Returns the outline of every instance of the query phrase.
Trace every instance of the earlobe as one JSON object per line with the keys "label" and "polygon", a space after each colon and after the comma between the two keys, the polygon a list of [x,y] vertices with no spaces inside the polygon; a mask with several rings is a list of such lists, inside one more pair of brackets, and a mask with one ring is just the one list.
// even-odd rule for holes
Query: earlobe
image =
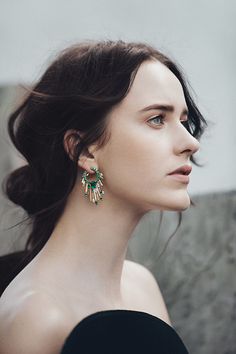
{"label": "earlobe", "polygon": [[96,173],[90,168],[93,167],[97,167],[96,164],[95,160],[93,158],[89,158],[85,156],[80,156],[80,158],[78,160],[78,166],[82,168],[84,170],[85,170],[91,174],[92,174]]}

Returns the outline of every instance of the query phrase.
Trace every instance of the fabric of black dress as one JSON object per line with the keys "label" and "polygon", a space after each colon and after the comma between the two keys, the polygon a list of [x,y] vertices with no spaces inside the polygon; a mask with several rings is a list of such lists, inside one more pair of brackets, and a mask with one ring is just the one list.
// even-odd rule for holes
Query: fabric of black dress
{"label": "fabric of black dress", "polygon": [[182,340],[173,327],[172,327],[162,320],[152,315],[145,312],[129,310],[121,310],[107,310],[94,313],[86,317],[75,326],[66,339],[62,349],[61,354],[119,354],[187,354],[189,353]]}

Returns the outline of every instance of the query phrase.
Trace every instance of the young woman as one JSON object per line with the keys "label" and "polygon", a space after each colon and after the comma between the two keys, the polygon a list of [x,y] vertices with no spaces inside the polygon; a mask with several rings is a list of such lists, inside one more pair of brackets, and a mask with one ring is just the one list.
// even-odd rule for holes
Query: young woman
{"label": "young woman", "polygon": [[[141,315],[141,322],[146,318],[167,331],[166,343],[162,342],[156,331],[155,351],[162,353],[162,347],[172,343],[175,353],[187,353],[183,343],[177,348],[180,339],[172,327],[166,306],[156,280],[150,271],[142,265],[125,259],[129,239],[137,224],[146,213],[152,210],[164,210],[183,211],[191,205],[187,190],[193,155],[199,148],[199,139],[206,123],[190,95],[183,77],[176,65],[166,56],[150,46],[140,43],[126,43],[122,41],[92,41],[75,45],[61,52],[9,120],[9,133],[13,143],[27,161],[26,165],[15,170],[7,177],[6,192],[10,200],[24,208],[32,222],[32,230],[27,243],[31,256],[30,262],[14,279],[6,289],[0,300],[0,353],[13,354],[60,353],[66,340],[72,332],[83,324],[95,321],[95,328],[102,329],[98,321],[108,316],[115,321],[116,314],[137,320],[136,315]],[[115,353],[115,345],[107,351],[92,343],[95,352],[100,353]],[[82,353],[82,345],[78,342],[74,352]],[[121,344],[124,338],[118,334],[117,341]],[[127,322],[123,321],[119,327],[124,329]],[[89,328],[91,342],[94,334]],[[149,354],[154,343],[150,343]]]}

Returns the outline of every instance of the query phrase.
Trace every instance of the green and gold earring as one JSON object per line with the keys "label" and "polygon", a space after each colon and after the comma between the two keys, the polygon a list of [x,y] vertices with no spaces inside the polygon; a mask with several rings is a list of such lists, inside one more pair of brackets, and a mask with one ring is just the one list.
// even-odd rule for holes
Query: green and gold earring
{"label": "green and gold earring", "polygon": [[90,176],[90,174],[89,173],[85,171],[82,176],[82,183],[84,190],[84,195],[89,198],[90,202],[94,203],[97,205],[99,200],[101,200],[103,199],[104,191],[102,190],[103,184],[102,182],[103,178],[104,178],[102,173],[95,167],[91,167],[91,170],[95,171],[96,176],[96,180],[90,181],[86,178]]}

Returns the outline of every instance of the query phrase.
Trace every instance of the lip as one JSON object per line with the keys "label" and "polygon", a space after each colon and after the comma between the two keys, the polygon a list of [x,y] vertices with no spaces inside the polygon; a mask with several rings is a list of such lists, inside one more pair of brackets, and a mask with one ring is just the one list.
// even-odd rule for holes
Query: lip
{"label": "lip", "polygon": [[185,175],[177,173],[172,173],[174,174],[168,174],[168,177],[170,177],[180,182],[188,184],[190,179],[188,175]]}
{"label": "lip", "polygon": [[192,169],[191,165],[186,165],[188,164],[184,165],[183,165],[179,167],[173,171],[168,174],[168,175],[177,174],[185,175],[185,176],[190,174],[192,170]]}

